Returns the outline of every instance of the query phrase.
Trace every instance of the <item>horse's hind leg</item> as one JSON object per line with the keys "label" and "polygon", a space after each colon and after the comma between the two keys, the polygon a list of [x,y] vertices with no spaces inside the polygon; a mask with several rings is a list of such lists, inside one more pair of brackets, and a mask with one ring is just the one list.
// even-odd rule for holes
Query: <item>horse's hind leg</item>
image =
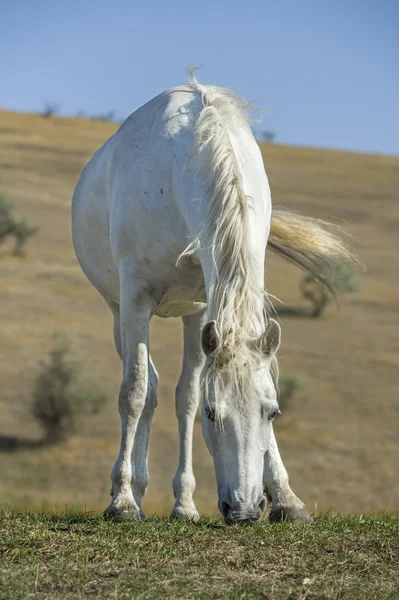
{"label": "horse's hind leg", "polygon": [[148,450],[152,420],[157,401],[157,391],[158,375],[150,355],[149,360],[149,374],[147,395],[144,409],[140,417],[135,438],[132,461],[134,474],[133,483],[133,495],[143,517],[141,502],[148,485],[148,473],[147,466]]}
{"label": "horse's hind leg", "polygon": [[263,480],[265,489],[268,499],[272,502],[272,506],[269,518],[271,522],[280,522],[285,520],[293,521],[312,522],[312,519],[308,513],[304,504],[294,493],[290,488],[288,475],[281,458],[277,445],[273,429],[271,435],[268,451],[265,455]]}
{"label": "horse's hind leg", "polygon": [[121,348],[123,363],[123,378],[119,395],[119,408],[122,424],[122,431],[119,455],[111,474],[112,484],[112,502],[105,512],[105,516],[120,520],[128,518],[141,518],[140,508],[131,490],[136,488],[135,471],[132,467],[132,454],[138,429],[139,420],[145,408],[148,389],[148,364],[149,322],[153,305],[151,297],[147,290],[144,282],[136,278],[134,273],[129,270],[122,270],[121,275],[120,315]]}
{"label": "horse's hind leg", "polygon": [[202,369],[205,361],[201,346],[201,332],[206,320],[206,310],[201,312],[183,317],[184,333],[184,355],[182,372],[176,390],[176,413],[178,421],[180,443],[179,464],[173,480],[173,489],[176,499],[171,515],[178,518],[188,518],[194,520],[199,518],[193,499],[193,493],[195,489],[195,481],[192,464],[192,453],[193,431],[195,417],[200,398],[200,382]]}
{"label": "horse's hind leg", "polygon": [[[153,415],[157,402],[157,391],[158,375],[150,354],[149,357],[149,366],[148,387],[145,406],[138,423],[132,457],[133,479],[133,495],[140,510],[141,517],[143,516],[141,503],[148,484],[148,476],[147,463],[149,439]],[[119,304],[107,301],[114,317],[114,339],[116,350],[122,360],[122,348],[120,324],[120,315]]]}

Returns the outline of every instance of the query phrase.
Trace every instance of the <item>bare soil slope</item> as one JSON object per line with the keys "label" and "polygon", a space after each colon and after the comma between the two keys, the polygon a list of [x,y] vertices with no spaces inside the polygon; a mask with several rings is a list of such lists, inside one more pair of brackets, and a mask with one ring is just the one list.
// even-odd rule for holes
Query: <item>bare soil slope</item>
{"label": "bare soil slope", "polygon": [[[9,245],[0,246],[1,326],[0,363],[0,503],[16,506],[49,504],[56,507],[75,504],[91,509],[105,507],[108,502],[109,476],[118,448],[119,432],[117,396],[121,367],[113,346],[111,316],[104,302],[81,273],[71,245],[70,206],[72,193],[80,171],[93,153],[117,128],[113,124],[62,118],[43,119],[39,116],[0,111],[0,191],[15,199],[19,213],[41,228],[39,234],[29,243],[26,258],[11,256]],[[360,292],[342,297],[339,312],[332,304],[322,319],[282,316],[283,341],[280,353],[282,371],[303,373],[310,383],[298,396],[277,425],[278,440],[294,488],[313,512],[331,508],[344,512],[398,510],[399,389],[399,244],[399,158],[267,145],[261,147],[275,203],[303,213],[344,224],[369,271],[361,279]],[[32,381],[49,348],[52,331],[66,330],[87,361],[87,371],[109,391],[110,401],[104,411],[86,424],[84,432],[57,447],[39,450],[29,443],[12,448],[10,435],[26,441],[41,437],[27,410]],[[177,460],[177,429],[174,414],[174,392],[181,361],[181,321],[155,319],[152,328],[152,352],[160,374],[159,403],[153,429],[150,452],[150,485],[147,500],[148,510],[169,511],[172,504],[171,481]],[[289,306],[301,306],[298,284],[302,273],[270,254],[267,260],[267,287]],[[195,457],[198,507],[207,512],[215,510],[214,472],[197,423]]]}

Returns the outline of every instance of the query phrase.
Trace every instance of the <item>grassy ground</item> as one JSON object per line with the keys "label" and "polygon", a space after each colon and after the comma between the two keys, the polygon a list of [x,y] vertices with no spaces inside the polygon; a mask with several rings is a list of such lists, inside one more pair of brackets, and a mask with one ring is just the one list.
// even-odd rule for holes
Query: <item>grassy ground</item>
{"label": "grassy ground", "polygon": [[[88,510],[104,508],[109,502],[110,472],[118,451],[120,428],[116,399],[122,370],[112,342],[112,320],[108,308],[80,271],[71,244],[70,211],[71,196],[80,171],[96,149],[115,131],[115,124],[64,118],[44,119],[37,115],[0,111],[0,191],[16,201],[18,217],[26,216],[31,223],[40,227],[39,234],[29,242],[25,259],[12,256],[9,245],[0,246],[0,466],[0,505],[8,504],[14,507],[86,505]],[[399,158],[289,147],[270,144],[261,147],[271,186],[274,204],[344,224],[369,271],[361,277],[359,291],[340,298],[340,312],[331,304],[322,320],[282,315],[281,372],[302,374],[308,382],[276,424],[277,439],[294,488],[312,512],[333,509],[341,513],[398,511],[399,495],[397,460],[399,449],[399,378],[399,261],[398,242],[399,220]],[[45,448],[31,444],[41,436],[29,412],[32,382],[49,350],[51,334],[63,328],[86,359],[87,373],[95,377],[111,399],[103,411],[85,424],[81,433],[57,447]],[[181,364],[181,327],[179,319],[153,319],[151,335],[151,351],[160,374],[159,397],[150,446],[150,484],[146,501],[146,512],[169,513],[173,503],[171,481],[177,462],[177,427],[174,408],[174,392]],[[217,508],[213,466],[202,439],[200,423],[196,423],[194,465],[197,480],[196,501],[201,512],[209,514]],[[303,308],[297,286],[302,273],[270,255],[266,259],[267,289],[290,306]]]}
{"label": "grassy ground", "polygon": [[266,521],[256,526],[239,526],[227,527],[219,520],[203,519],[197,524],[172,522],[164,518],[151,517],[144,522],[116,524],[103,521],[101,517],[79,514],[60,516],[49,514],[3,514],[0,518],[0,600],[16,600],[22,598],[50,599],[109,598],[121,599],[188,598],[257,598],[281,600],[397,600],[399,587],[399,519],[387,516],[369,517],[318,517],[313,525],[278,524],[271,526]]}

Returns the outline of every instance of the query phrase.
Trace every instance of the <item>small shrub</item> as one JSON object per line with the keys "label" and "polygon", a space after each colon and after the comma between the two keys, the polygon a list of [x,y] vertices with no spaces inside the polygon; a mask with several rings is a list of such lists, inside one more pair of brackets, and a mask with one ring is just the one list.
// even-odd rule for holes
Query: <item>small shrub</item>
{"label": "small shrub", "polygon": [[14,206],[12,202],[4,195],[0,195],[0,244],[5,240],[7,236],[12,235],[14,226],[14,221],[12,215],[13,210]]}
{"label": "small shrub", "polygon": [[281,374],[279,378],[279,395],[278,400],[280,408],[282,411],[289,407],[294,396],[296,392],[306,388],[308,384],[307,378],[300,374]]}
{"label": "small shrub", "polygon": [[45,441],[52,443],[60,442],[75,433],[83,421],[84,417],[98,413],[106,400],[106,396],[101,391],[96,383],[92,382],[81,383],[81,362],[73,355],[68,337],[62,333],[58,333],[53,336],[53,344],[50,354],[49,363],[42,363],[42,369],[35,382],[33,397],[33,416],[38,421],[45,433]]}
{"label": "small shrub", "polygon": [[26,218],[20,220],[16,220],[13,214],[14,209],[14,205],[12,201],[4,195],[0,195],[0,243],[4,242],[8,236],[14,236],[15,240],[14,254],[23,254],[24,248],[29,238],[38,232],[38,227],[32,227],[28,222]]}
{"label": "small shrub", "polygon": [[26,218],[24,218],[19,221],[14,223],[14,229],[13,233],[16,242],[14,252],[16,254],[22,255],[24,252],[24,248],[29,238],[37,233],[39,227],[34,227],[30,226]]}

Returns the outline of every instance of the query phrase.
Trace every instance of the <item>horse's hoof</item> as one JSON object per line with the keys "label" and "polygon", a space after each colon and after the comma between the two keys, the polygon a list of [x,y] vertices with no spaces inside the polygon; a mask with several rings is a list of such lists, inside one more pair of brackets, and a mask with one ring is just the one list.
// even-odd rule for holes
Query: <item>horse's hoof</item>
{"label": "horse's hoof", "polygon": [[104,512],[104,518],[112,520],[116,522],[120,522],[128,520],[133,520],[137,521],[142,520],[146,517],[138,508],[130,504],[126,504],[120,505],[111,504]]}
{"label": "horse's hoof", "polygon": [[271,523],[280,523],[284,521],[294,522],[311,523],[314,521],[307,511],[305,505],[299,506],[280,505],[282,506],[273,507],[269,515],[269,519]]}
{"label": "horse's hoof", "polygon": [[198,521],[200,517],[198,512],[195,508],[185,509],[181,507],[174,507],[171,513],[171,519],[184,520],[188,520],[193,522],[197,522]]}

